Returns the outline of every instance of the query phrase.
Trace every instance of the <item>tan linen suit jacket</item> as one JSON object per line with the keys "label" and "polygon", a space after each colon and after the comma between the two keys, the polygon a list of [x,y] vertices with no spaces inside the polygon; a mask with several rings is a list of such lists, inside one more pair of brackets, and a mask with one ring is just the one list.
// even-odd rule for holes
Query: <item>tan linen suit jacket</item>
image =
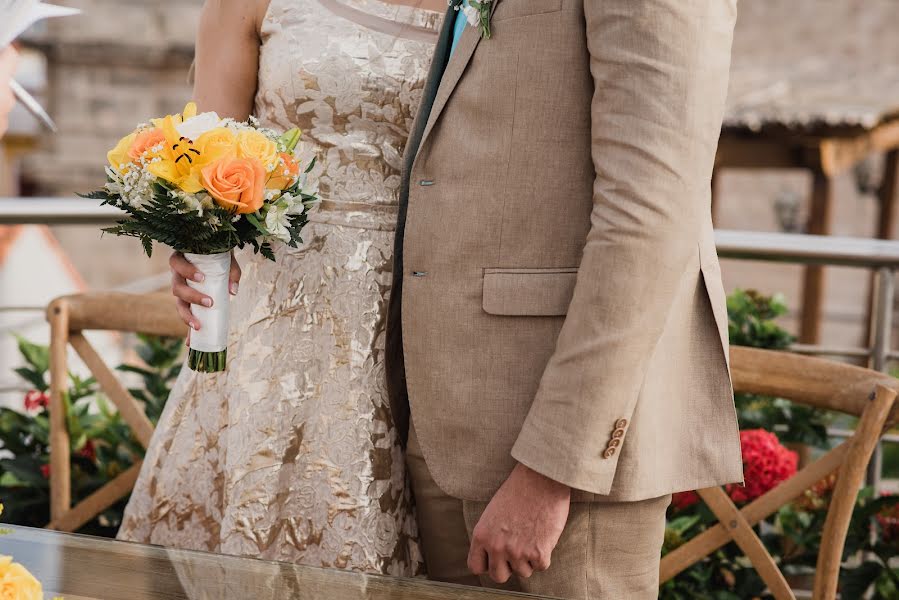
{"label": "tan linen suit jacket", "polygon": [[436,482],[449,495],[468,500],[489,500],[518,461],[577,490],[574,500],[636,500],[742,480],[742,461],[729,372],[726,307],[710,216],[710,179],[725,103],[736,0],[498,0],[493,4],[492,39],[483,39],[469,26],[449,61],[449,27],[444,27],[408,149],[397,236],[394,279],[387,338],[388,380],[395,420],[406,431],[410,406],[423,454]]}

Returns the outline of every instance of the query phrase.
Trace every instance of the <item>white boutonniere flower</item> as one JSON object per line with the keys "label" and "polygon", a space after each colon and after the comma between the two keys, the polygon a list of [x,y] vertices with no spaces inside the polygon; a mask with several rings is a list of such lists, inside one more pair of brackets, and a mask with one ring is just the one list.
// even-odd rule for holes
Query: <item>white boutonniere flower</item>
{"label": "white boutonniere flower", "polygon": [[[469,0],[466,3],[461,0],[455,0],[454,8],[458,11],[461,10],[469,25],[473,27],[477,27],[482,38],[490,40],[491,34],[490,22],[492,5],[494,0]],[[454,0],[449,1],[454,3]]]}

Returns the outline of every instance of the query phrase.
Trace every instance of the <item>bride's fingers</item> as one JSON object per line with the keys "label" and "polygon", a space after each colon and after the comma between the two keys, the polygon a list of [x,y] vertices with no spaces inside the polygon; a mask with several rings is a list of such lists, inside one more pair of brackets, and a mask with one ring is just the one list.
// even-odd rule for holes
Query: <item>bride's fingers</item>
{"label": "bride's fingers", "polygon": [[[189,304],[181,300],[176,300],[176,308],[179,315],[183,322],[188,325],[193,330],[200,330],[200,323],[194,316],[191,311]],[[189,334],[188,336],[188,343],[189,341]]]}
{"label": "bride's fingers", "polygon": [[238,262],[232,252],[232,257],[229,276],[229,290],[232,295],[236,295],[238,292],[239,282],[241,278],[242,272]]}
{"label": "bride's fingers", "polygon": [[170,256],[169,263],[172,271],[185,280],[189,279],[198,282],[203,282],[206,277],[180,253],[174,253]]}
{"label": "bride's fingers", "polygon": [[211,298],[192,288],[184,282],[179,276],[174,276],[172,283],[172,294],[178,299],[186,303],[205,306],[207,308],[212,306],[213,302]]}

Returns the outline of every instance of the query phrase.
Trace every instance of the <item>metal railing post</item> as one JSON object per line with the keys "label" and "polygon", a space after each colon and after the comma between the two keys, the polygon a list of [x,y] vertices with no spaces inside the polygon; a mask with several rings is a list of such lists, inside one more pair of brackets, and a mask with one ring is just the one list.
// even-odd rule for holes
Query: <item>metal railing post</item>
{"label": "metal railing post", "polygon": [[[876,283],[877,291],[875,309],[872,315],[872,321],[873,343],[871,349],[870,368],[882,372],[887,372],[892,329],[892,317],[895,292],[894,268],[883,266],[876,271]],[[879,442],[868,465],[866,481],[867,485],[873,487],[875,492],[879,491],[882,475],[882,447]]]}

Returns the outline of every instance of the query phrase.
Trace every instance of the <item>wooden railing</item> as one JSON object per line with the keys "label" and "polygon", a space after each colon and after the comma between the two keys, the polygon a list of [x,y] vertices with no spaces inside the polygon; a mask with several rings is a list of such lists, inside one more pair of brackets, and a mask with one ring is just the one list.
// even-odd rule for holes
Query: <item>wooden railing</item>
{"label": "wooden railing", "polygon": [[71,502],[70,441],[66,423],[65,396],[68,383],[68,347],[74,349],[131,429],[139,443],[147,449],[154,428],[141,407],[82,334],[83,330],[105,330],[143,333],[167,336],[186,336],[186,327],[177,316],[171,296],[162,294],[91,293],[59,298],[51,303],[46,313],[51,327],[50,362],[50,388],[51,396],[49,410],[50,429],[51,501],[51,520],[47,528],[71,532],[81,527],[131,491],[139,473],[141,462],[137,461],[134,465],[75,506]]}

